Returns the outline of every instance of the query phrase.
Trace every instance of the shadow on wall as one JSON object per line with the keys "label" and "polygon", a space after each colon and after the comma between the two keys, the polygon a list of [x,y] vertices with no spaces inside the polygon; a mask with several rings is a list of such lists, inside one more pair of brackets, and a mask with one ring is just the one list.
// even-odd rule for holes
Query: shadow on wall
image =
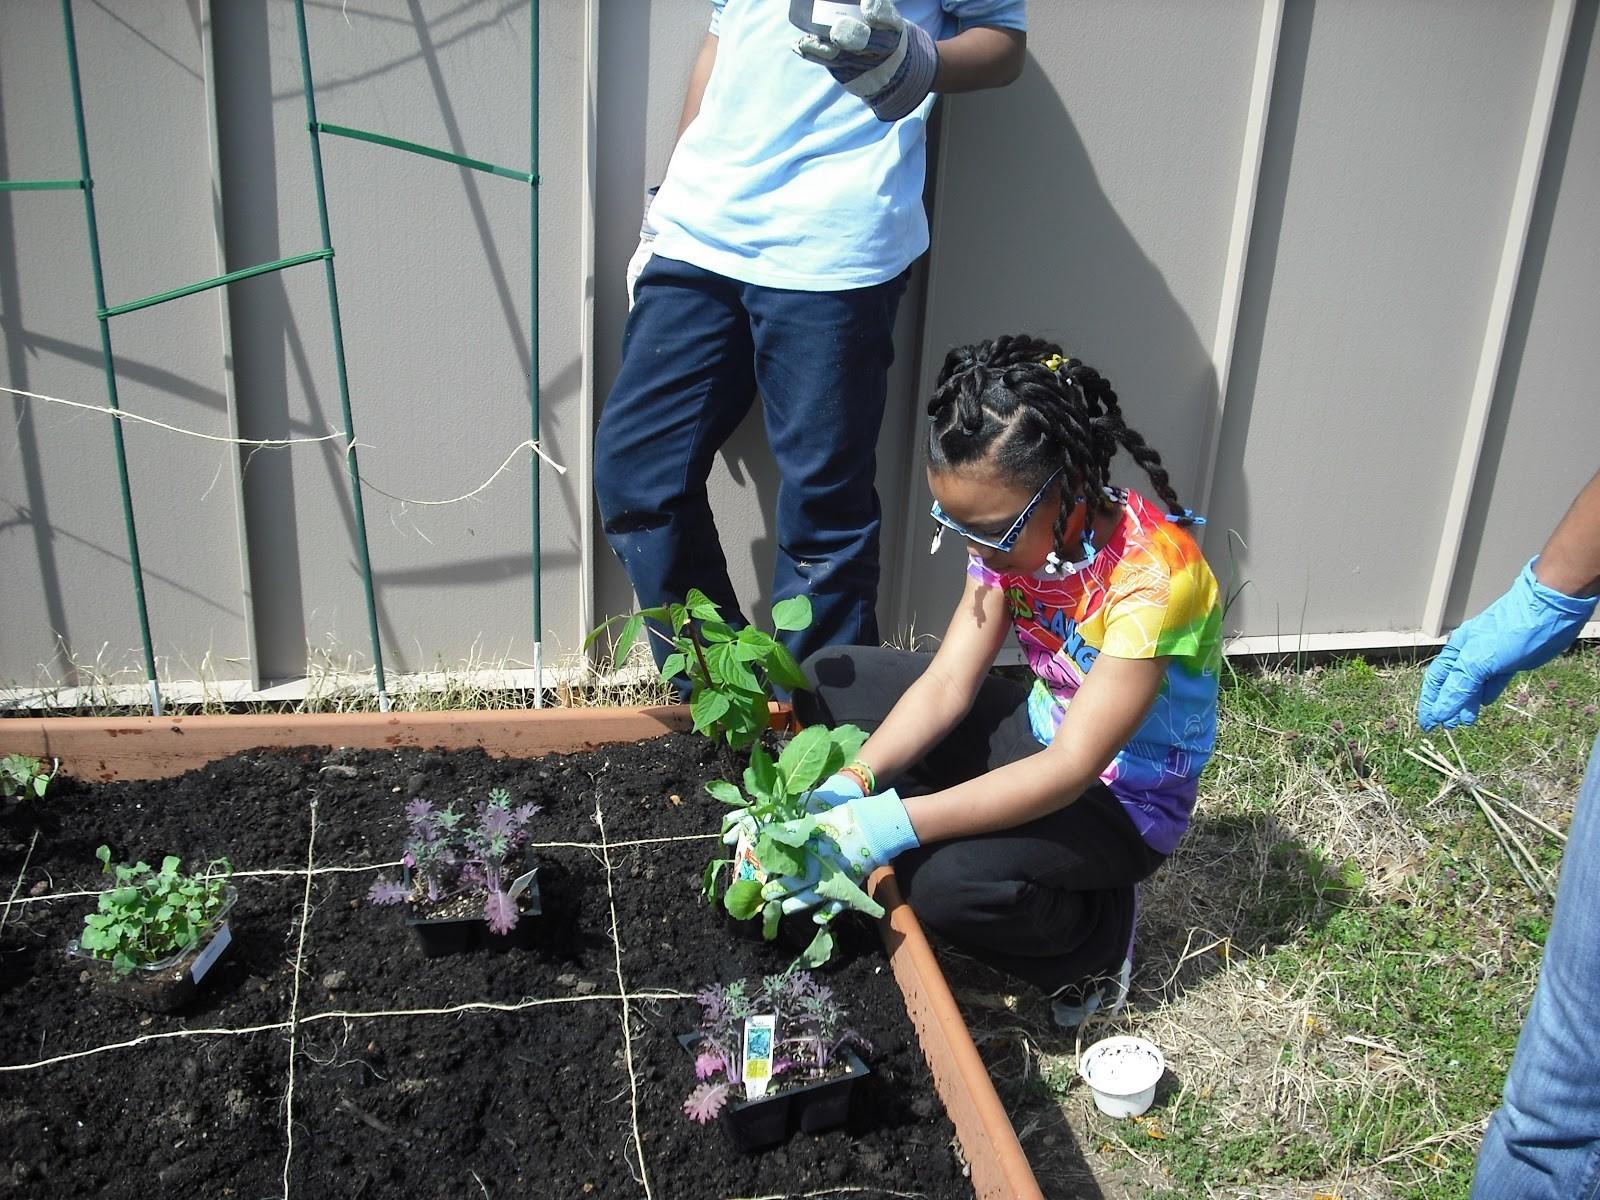
{"label": "shadow on wall", "polygon": [[[924,334],[924,383],[930,385],[948,348],[1005,333],[1031,332],[1058,342],[1109,378],[1129,423],[1160,451],[1180,498],[1192,507],[1205,474],[1205,452],[1220,409],[1210,347],[1099,181],[1094,155],[1052,79],[1031,53],[1023,76],[1010,88],[958,98],[944,115],[949,129],[939,165],[941,210],[933,213],[933,243]],[[941,627],[963,584],[955,554],[929,563],[919,537],[909,537],[903,551],[911,556],[895,622],[901,627]],[[910,494],[913,517],[930,503],[923,472],[925,427],[919,419]],[[1118,455],[1114,478],[1152,495],[1145,473],[1124,455]]]}
{"label": "shadow on wall", "polygon": [[[928,499],[923,482],[924,390],[948,347],[1005,332],[1032,331],[1058,340],[1111,378],[1131,423],[1161,450],[1181,499],[1196,505],[1219,407],[1209,343],[1096,176],[1095,157],[1055,84],[1032,56],[1022,78],[1012,87],[944,101],[948,133],[936,188],[944,210],[930,213],[934,239],[926,295],[907,295],[901,320],[926,310],[923,326],[899,344],[915,348],[922,366],[889,405],[905,405],[909,479],[879,476],[886,530],[921,530]],[[629,86],[599,88],[599,215],[596,254],[596,395],[603,399],[616,373],[626,310],[621,278],[636,241],[642,191],[664,171],[676,123],[654,107],[675,109],[699,33],[686,38],[674,78],[650,80],[651,50],[646,5],[636,0],[601,10],[601,71],[629,79]],[[928,564],[920,532],[885,540],[883,579],[904,581],[879,603],[883,629],[941,626],[959,594],[962,574],[953,556]],[[736,487],[745,512],[751,502],[770,515],[776,502],[777,482],[757,408],[728,442],[713,480],[714,503]],[[724,540],[736,586],[747,595],[749,579],[763,595],[774,546],[769,526],[728,520]],[[631,590],[602,539],[596,555],[598,612],[622,611],[632,605]],[[1124,458],[1115,468],[1118,478],[1148,492],[1142,471]],[[1182,211],[1184,182],[1174,178],[1169,209]],[[1240,487],[1230,480],[1230,495],[1237,504]]]}
{"label": "shadow on wall", "polygon": [[[62,579],[51,534],[51,517],[40,467],[39,437],[26,400],[11,396],[10,413],[18,444],[17,459],[27,508],[13,508],[0,525],[0,533],[11,526],[29,526],[47,615],[58,647],[52,659],[42,667],[49,677],[77,681],[70,648],[72,635],[62,600]],[[34,387],[28,368],[28,337],[23,319],[12,193],[0,191],[0,247],[0,344],[8,369],[7,385],[24,391]],[[0,179],[15,178],[4,125],[0,122]]]}
{"label": "shadow on wall", "polygon": [[[669,161],[689,73],[706,28],[696,7],[693,19],[652,27],[653,5],[647,0],[616,0],[600,8],[600,82],[597,105],[597,141],[603,151],[597,159],[596,207],[594,377],[596,421],[618,372],[627,310],[625,282],[626,266],[636,247],[645,190],[661,181]],[[709,485],[732,580],[749,618],[765,627],[770,599],[770,577],[776,545],[769,518],[776,511],[778,483],[759,403],[755,403],[719,455]],[[595,610],[598,617],[631,610],[636,602],[626,575],[608,547],[592,495],[588,497],[595,533]],[[737,521],[728,502],[730,492],[737,493]],[[662,68],[654,77],[652,61]]]}

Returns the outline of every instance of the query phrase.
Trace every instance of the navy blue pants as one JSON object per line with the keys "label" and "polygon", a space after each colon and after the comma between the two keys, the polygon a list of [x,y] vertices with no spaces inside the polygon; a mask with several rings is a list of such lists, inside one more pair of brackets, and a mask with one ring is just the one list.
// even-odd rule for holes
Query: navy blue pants
{"label": "navy blue pants", "polygon": [[[799,660],[825,645],[877,643],[880,509],[874,485],[876,442],[885,405],[894,320],[907,275],[877,286],[838,292],[805,292],[747,285],[658,254],[640,274],[624,335],[622,367],[600,417],[595,446],[595,488],[605,534],[645,608],[684,598],[691,586],[705,592],[733,624],[743,624],[708,501],[706,484],[715,456],[761,394],[769,442],[780,473],[772,601],[808,593],[814,618],[808,630],[780,635]],[[652,638],[659,662],[665,647]]]}

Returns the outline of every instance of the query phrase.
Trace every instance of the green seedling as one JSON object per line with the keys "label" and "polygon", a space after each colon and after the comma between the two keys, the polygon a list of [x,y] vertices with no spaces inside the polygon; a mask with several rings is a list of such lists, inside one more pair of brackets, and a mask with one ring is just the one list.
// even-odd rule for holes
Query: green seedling
{"label": "green seedling", "polygon": [[[716,605],[698,589],[690,588],[684,603],[673,603],[609,619],[588,635],[586,647],[615,622],[623,623],[613,652],[615,662],[623,662],[643,629],[673,647],[659,668],[663,679],[670,680],[683,673],[691,680],[690,710],[695,730],[740,751],[752,746],[767,727],[773,685],[790,690],[807,688],[808,682],[791,653],[774,636],[751,627],[735,629],[723,620]],[[775,631],[798,631],[810,626],[812,615],[809,598],[801,594],[773,605],[772,614]]]}
{"label": "green seedling", "polygon": [[96,852],[104,873],[114,875],[117,885],[100,895],[97,912],[87,915],[79,944],[91,957],[109,960],[120,976],[195,946],[223,905],[231,866],[226,859],[213,860],[201,874],[183,874],[178,856],[165,856],[158,872],[142,861],[131,866],[111,865],[109,847],[101,845]]}
{"label": "green seedling", "polygon": [[28,797],[43,798],[59,769],[59,759],[53,759],[51,770],[46,772],[41,759],[18,754],[9,754],[0,758],[0,797]]}
{"label": "green seedling", "polygon": [[[832,729],[813,725],[793,737],[775,762],[760,745],[755,746],[743,777],[744,789],[722,779],[706,784],[706,791],[723,803],[745,809],[752,828],[752,851],[764,875],[806,878],[815,868],[818,894],[876,918],[885,911],[844,871],[835,866],[833,855],[821,853],[825,843],[837,850],[830,836],[818,828],[807,800],[810,791],[853,758],[868,735],[852,725]],[[762,918],[764,939],[775,940],[782,913],[781,899],[764,897],[762,881],[752,878],[739,879],[737,871],[721,895],[725,910],[738,920]],[[827,923],[821,924],[800,960],[808,967],[819,967],[833,955],[834,939]],[[702,878],[703,895],[714,902],[724,869],[734,865],[734,859],[718,858],[709,863]]]}

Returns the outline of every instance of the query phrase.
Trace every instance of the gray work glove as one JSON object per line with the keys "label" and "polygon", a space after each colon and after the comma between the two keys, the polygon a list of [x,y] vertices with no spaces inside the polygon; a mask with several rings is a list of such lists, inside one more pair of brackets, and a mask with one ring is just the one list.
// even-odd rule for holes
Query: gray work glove
{"label": "gray work glove", "polygon": [[803,35],[794,48],[804,59],[823,65],[846,90],[867,102],[879,119],[889,123],[909,115],[930,93],[938,64],[937,51],[931,34],[900,16],[892,0],[863,0],[860,19],[849,15],[834,21],[829,36]]}
{"label": "gray work glove", "polygon": [[650,211],[659,188],[658,185],[647,190],[640,228],[639,243],[626,268],[626,285],[629,309],[633,308],[635,288],[639,276],[653,253],[653,244],[657,231],[651,219]]}

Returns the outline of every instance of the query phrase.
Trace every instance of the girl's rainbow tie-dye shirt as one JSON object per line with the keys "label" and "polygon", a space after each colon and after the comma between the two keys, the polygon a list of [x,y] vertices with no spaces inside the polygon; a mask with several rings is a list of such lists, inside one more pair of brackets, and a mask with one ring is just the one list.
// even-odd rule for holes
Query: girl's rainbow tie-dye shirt
{"label": "girl's rainbow tie-dye shirt", "polygon": [[1162,854],[1171,853],[1186,828],[1196,800],[1199,775],[1214,749],[1221,640],[1221,605],[1217,582],[1191,535],[1138,493],[1118,493],[1124,512],[1106,545],[1075,574],[1027,575],[995,572],[970,555],[967,573],[981,584],[1004,590],[1018,640],[1037,679],[1028,705],[1033,731],[1042,744],[1050,744],[1076,691],[1100,654],[1132,659],[1167,657],[1169,662],[1163,686],[1148,717],[1100,776],[1129,814],[1147,844]]}

